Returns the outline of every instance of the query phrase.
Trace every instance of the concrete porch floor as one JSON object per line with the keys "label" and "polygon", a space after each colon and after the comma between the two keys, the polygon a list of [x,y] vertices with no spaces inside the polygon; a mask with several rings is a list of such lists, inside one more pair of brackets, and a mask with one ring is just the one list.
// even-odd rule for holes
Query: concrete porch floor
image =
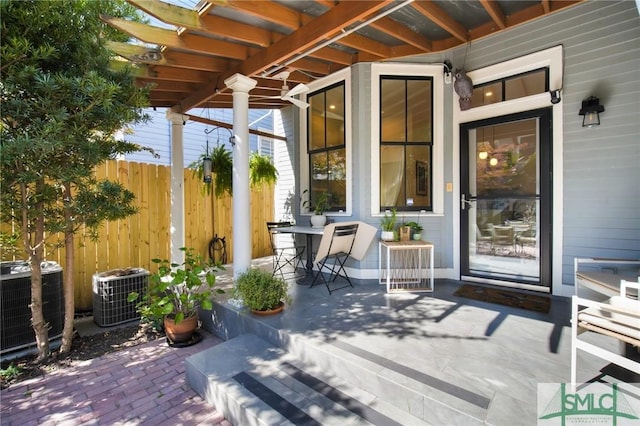
{"label": "concrete porch floor", "polygon": [[[340,290],[330,295],[323,284],[310,288],[291,279],[293,303],[277,316],[260,317],[226,303],[223,296],[212,318],[204,321],[203,327],[226,340],[245,333],[252,333],[291,353],[307,354],[308,350],[300,350],[301,345],[310,344],[345,358],[346,362],[326,374],[349,379],[363,389],[382,387],[379,378],[391,378],[404,387],[409,382],[426,398],[418,403],[396,401],[412,414],[430,424],[470,424],[525,425],[536,424],[538,415],[538,383],[564,383],[570,381],[570,298],[552,297],[550,312],[545,314],[453,296],[462,282],[450,280],[436,280],[434,293],[387,294],[377,280],[352,280],[355,287]],[[579,353],[578,381],[592,381],[639,383],[640,377],[588,354]],[[375,379],[361,377],[353,368],[365,364],[375,371]],[[217,278],[221,285],[230,287],[232,270],[227,270]],[[270,257],[253,261],[256,267],[271,268]],[[601,340],[601,344],[615,350],[619,348],[616,342]],[[640,404],[637,393],[633,403]],[[322,424],[336,423],[328,420]]]}
{"label": "concrete porch floor", "polygon": [[[538,424],[537,384],[566,382],[569,378],[569,300],[554,297],[549,315],[455,297],[453,293],[461,282],[437,279],[435,293],[386,295],[376,281],[355,281],[354,289],[348,288],[329,295],[324,286],[309,287],[292,284],[293,303],[281,314],[271,317],[257,317],[227,305],[223,296],[218,300],[228,316],[249,319],[245,324],[264,339],[278,342],[292,354],[314,345],[325,353],[343,356],[338,365],[326,368],[324,373],[358,382],[361,388],[380,393],[391,379],[399,383],[387,400],[400,405],[405,398],[405,410],[422,418],[394,416],[395,423],[373,411],[382,412],[381,398],[376,396],[359,397],[365,406],[348,401],[361,416],[323,406],[321,412],[310,410],[318,422],[295,423],[332,425],[363,424],[416,426],[422,424],[445,425],[462,424],[529,425]],[[205,402],[209,396],[199,397],[186,382],[185,356],[200,357],[212,362],[218,361],[228,371],[238,359],[212,356],[211,352],[241,338],[225,342],[204,332],[204,341],[188,348],[170,348],[163,339],[94,359],[71,371],[63,370],[24,382],[0,392],[2,425],[150,424],[214,424],[244,426],[248,423],[230,421],[219,405]],[[577,378],[581,381],[596,380],[612,383],[619,382],[636,383],[634,398],[627,398],[636,414],[640,413],[639,376],[608,366],[604,360],[580,353]],[[423,405],[406,398],[404,391],[411,383],[425,396]],[[223,287],[231,287],[232,269],[221,272],[218,281]],[[224,327],[227,338],[240,330],[237,319]],[[279,379],[283,372],[265,369],[259,374]],[[257,260],[254,264],[267,268],[271,267],[270,258]],[[375,371],[373,376],[358,375],[365,366]],[[265,422],[268,426],[295,422]],[[322,357],[315,361],[324,368]],[[294,369],[290,361],[286,373]]]}

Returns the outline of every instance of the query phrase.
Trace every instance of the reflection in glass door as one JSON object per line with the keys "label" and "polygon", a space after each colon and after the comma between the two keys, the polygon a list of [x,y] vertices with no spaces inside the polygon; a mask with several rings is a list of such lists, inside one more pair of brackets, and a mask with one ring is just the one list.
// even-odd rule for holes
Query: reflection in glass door
{"label": "reflection in glass door", "polygon": [[483,281],[497,281],[522,286],[550,286],[550,233],[550,184],[550,129],[549,110],[545,109],[461,125],[461,273],[463,277]]}

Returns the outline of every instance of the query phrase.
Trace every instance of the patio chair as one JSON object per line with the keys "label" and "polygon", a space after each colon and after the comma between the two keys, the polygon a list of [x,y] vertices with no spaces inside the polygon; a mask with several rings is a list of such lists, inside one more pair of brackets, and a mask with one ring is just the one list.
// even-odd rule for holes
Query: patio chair
{"label": "patio chair", "polygon": [[[292,272],[286,271],[287,274],[295,273],[298,267],[304,268],[302,257],[306,246],[297,246],[290,240],[286,242],[279,238],[278,228],[291,226],[290,222],[267,222],[267,225],[273,257],[273,275],[279,272],[284,280],[285,278],[285,269],[292,268]],[[291,239],[292,235],[288,233],[287,238]]]}
{"label": "patio chair", "polygon": [[514,229],[512,226],[500,225],[494,225],[488,229],[492,230],[491,231],[492,237],[492,248],[495,248],[496,246],[513,247],[515,248],[514,237]]}
{"label": "patio chair", "polygon": [[[330,294],[335,291],[349,286],[353,287],[345,269],[344,264],[351,254],[355,243],[359,225],[358,223],[340,224],[342,223],[333,223],[325,226],[315,261],[318,269],[310,286],[313,287],[320,278],[327,288]],[[330,283],[335,282],[338,276],[346,280],[346,284],[336,288],[331,288]],[[325,270],[329,272],[328,280],[324,275]]]}
{"label": "patio chair", "polygon": [[612,297],[604,302],[599,302],[574,295],[572,296],[571,347],[571,384],[575,390],[577,371],[577,350],[579,349],[627,369],[640,375],[640,362],[614,352],[596,344],[600,340],[592,339],[584,339],[579,338],[582,333],[589,332],[612,338],[633,346],[637,349],[640,348],[640,300],[629,296],[629,289],[635,289],[636,295],[640,287],[640,282],[621,280],[619,295]]}

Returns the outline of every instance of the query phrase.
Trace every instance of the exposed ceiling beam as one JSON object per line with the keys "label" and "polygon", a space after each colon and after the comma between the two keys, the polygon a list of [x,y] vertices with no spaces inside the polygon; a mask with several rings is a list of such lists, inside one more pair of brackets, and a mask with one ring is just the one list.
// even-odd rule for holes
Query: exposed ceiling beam
{"label": "exposed ceiling beam", "polygon": [[[186,114],[189,120],[213,126],[220,127],[228,129],[233,130],[233,124],[220,121],[197,116],[192,114]],[[253,129],[249,129],[249,133],[252,134],[264,137],[266,137],[278,140],[287,141],[286,137],[258,130]]]}
{"label": "exposed ceiling beam", "polygon": [[160,80],[156,80],[143,78],[139,78],[135,81],[141,85],[154,85],[154,91],[165,92],[177,92],[179,93],[190,92],[197,89],[197,85],[193,83],[172,81]]}
{"label": "exposed ceiling beam", "polygon": [[303,14],[287,7],[271,2],[244,0],[228,0],[220,6],[223,7],[228,7],[240,10],[245,13],[253,16],[287,28],[290,30],[297,30],[305,23]]}
{"label": "exposed ceiling beam", "polygon": [[469,40],[468,36],[468,32],[465,27],[454,20],[442,9],[433,2],[429,1],[415,1],[411,6],[437,25],[462,42],[466,42]]}
{"label": "exposed ceiling beam", "polygon": [[483,6],[496,25],[501,29],[506,29],[506,18],[499,5],[495,0],[480,0],[480,2]]}
{"label": "exposed ceiling beam", "polygon": [[168,24],[209,33],[247,43],[254,44],[258,46],[265,47],[272,43],[273,36],[271,32],[260,28],[217,16],[207,15],[201,15],[196,11],[168,4],[159,0],[126,0],[132,5],[144,11],[150,15]]}
{"label": "exposed ceiling beam", "polygon": [[283,62],[313,47],[317,44],[332,37],[346,27],[376,12],[394,0],[378,0],[376,1],[365,1],[343,2],[298,30],[275,43],[270,47],[259,52],[244,62],[238,71],[245,75],[252,75],[266,70],[270,67]]}
{"label": "exposed ceiling beam", "polygon": [[370,26],[379,30],[398,39],[399,40],[423,51],[428,52],[432,51],[431,41],[409,29],[409,28],[388,17],[384,17],[379,20],[375,21]]}
{"label": "exposed ceiling beam", "polygon": [[147,43],[155,44],[159,46],[168,46],[194,52],[214,55],[242,60],[246,59],[251,54],[250,47],[196,35],[187,34],[179,35],[177,31],[159,28],[149,25],[117,18],[102,15],[101,19],[110,25],[128,34],[137,39]]}
{"label": "exposed ceiling beam", "polygon": [[[236,69],[224,74],[220,81],[223,81],[230,76],[237,73],[247,76],[253,76],[282,63],[311,48],[316,44],[332,36],[343,28],[378,11],[385,6],[393,2],[393,0],[379,0],[377,1],[365,1],[343,2],[293,33],[281,39],[269,47],[260,51],[245,61]],[[180,105],[176,105],[176,109],[186,111],[215,94],[216,89],[223,91],[224,87],[204,87],[200,93],[195,93],[185,99]]]}
{"label": "exposed ceiling beam", "polygon": [[[265,10],[264,2],[244,1],[231,1],[227,4],[234,8],[257,17],[282,26],[292,30],[297,30],[303,25],[315,19],[314,16],[291,10],[286,7],[272,4]],[[343,38],[337,43],[346,46],[351,47],[357,50],[363,50],[382,58],[387,57],[389,50],[387,46],[372,39],[356,34],[351,34]],[[334,49],[330,49],[333,53],[339,57],[344,52]],[[340,61],[347,66],[351,63],[344,60]],[[316,52],[311,56],[319,57]],[[256,3],[260,3],[255,9]]]}
{"label": "exposed ceiling beam", "polygon": [[387,58],[390,54],[390,48],[383,44],[375,41],[371,39],[354,33],[344,37],[337,42],[340,44],[352,48],[359,51],[363,51],[380,58]]}
{"label": "exposed ceiling beam", "polygon": [[551,9],[550,6],[550,0],[543,0],[541,1],[543,9],[545,12],[545,14],[549,13]]}
{"label": "exposed ceiling beam", "polygon": [[164,22],[170,24],[180,27],[195,28],[200,27],[198,13],[194,10],[189,9],[157,0],[127,0],[131,5]]}
{"label": "exposed ceiling beam", "polygon": [[198,54],[186,53],[168,50],[159,53],[160,60],[153,60],[148,53],[150,49],[144,46],[138,45],[134,45],[127,43],[108,41],[107,45],[109,49],[134,63],[150,65],[161,65],[205,71],[216,72],[221,72],[235,65],[232,61]]}

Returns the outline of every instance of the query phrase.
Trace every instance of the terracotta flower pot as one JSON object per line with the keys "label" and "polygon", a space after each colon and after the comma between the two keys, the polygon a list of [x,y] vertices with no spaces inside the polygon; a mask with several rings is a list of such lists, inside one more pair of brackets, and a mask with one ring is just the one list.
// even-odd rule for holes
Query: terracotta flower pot
{"label": "terracotta flower pot", "polygon": [[280,302],[275,308],[267,310],[255,310],[251,309],[251,313],[258,315],[271,315],[279,313],[283,311],[285,305],[284,302]]}
{"label": "terracotta flower pot", "polygon": [[198,316],[192,316],[184,319],[176,325],[173,319],[165,317],[164,324],[165,333],[170,340],[177,343],[184,342],[190,340],[198,325]]}

